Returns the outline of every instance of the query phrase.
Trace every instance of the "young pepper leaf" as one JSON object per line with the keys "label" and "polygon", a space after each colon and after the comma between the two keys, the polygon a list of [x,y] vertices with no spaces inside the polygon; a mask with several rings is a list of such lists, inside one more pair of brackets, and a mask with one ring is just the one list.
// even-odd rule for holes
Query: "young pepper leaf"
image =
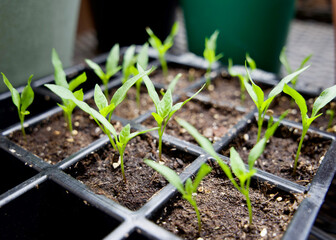
{"label": "young pepper leaf", "polygon": [[172,184],[183,196],[185,193],[185,192],[183,184],[176,172],[169,168],[165,166],[155,162],[151,160],[145,159],[144,161],[147,165],[151,167],[165,177],[170,184]]}

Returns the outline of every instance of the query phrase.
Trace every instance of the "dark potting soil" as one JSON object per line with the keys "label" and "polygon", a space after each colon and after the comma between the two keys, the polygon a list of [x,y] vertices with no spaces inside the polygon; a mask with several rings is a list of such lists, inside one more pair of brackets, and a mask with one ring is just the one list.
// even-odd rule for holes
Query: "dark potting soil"
{"label": "dark potting soil", "polygon": [[[269,107],[274,111],[275,115],[279,116],[285,111],[289,108],[289,112],[285,119],[297,122],[302,124],[301,113],[297,105],[293,99],[293,102],[288,95],[280,95],[274,99],[272,105]],[[323,113],[320,117],[316,118],[311,125],[311,126],[316,128],[320,130],[329,132],[336,135],[336,119],[334,118],[330,128],[328,128],[329,116],[326,112],[329,109],[336,111],[336,104],[333,102],[328,104],[318,112]],[[306,100],[308,109],[308,116],[311,116],[312,111],[314,102],[316,98],[310,98]]]}
{"label": "dark potting soil", "polygon": [[[130,141],[127,145],[124,157],[124,167],[127,181],[126,185],[122,177],[120,163],[118,165],[119,155],[109,144],[96,152],[91,154],[86,158],[78,162],[69,172],[74,177],[85,184],[97,194],[103,195],[111,199],[132,210],[137,210],[142,206],[158,191],[168,183],[160,174],[154,174],[154,170],[145,164],[143,160],[148,159],[154,160],[158,159],[157,154],[157,141],[148,134],[138,136]],[[196,157],[181,151],[171,146],[163,145],[163,149],[162,160],[164,164],[179,173],[183,171],[186,166],[193,161]]]}
{"label": "dark potting soil", "polygon": [[229,75],[223,73],[214,78],[209,87],[204,89],[198,96],[203,96],[207,97],[211,101],[217,103],[218,105],[233,106],[245,108],[247,110],[251,110],[255,108],[255,104],[245,90],[245,99],[242,103],[241,97],[240,84],[238,77],[232,77]]}
{"label": "dark potting soil", "polygon": [[253,226],[248,226],[248,210],[244,196],[237,190],[219,168],[215,166],[215,169],[207,176],[202,181],[195,197],[201,215],[202,225],[202,230],[200,235],[198,235],[198,227],[196,214],[194,208],[185,200],[181,198],[180,194],[171,200],[158,216],[154,221],[162,227],[170,231],[184,239],[196,239],[200,238],[205,239],[280,239],[284,233],[299,204],[304,196],[300,195],[296,197],[291,194],[279,191],[270,185],[258,182],[254,182],[250,188],[250,197],[252,205],[253,221]]}
{"label": "dark potting soil", "polygon": [[[283,126],[279,126],[277,130],[267,144],[263,153],[255,163],[255,167],[265,171],[276,175],[295,182],[301,185],[307,185],[313,178],[331,143],[331,140],[325,139],[317,134],[309,133],[307,134],[302,146],[301,153],[298,160],[298,164],[295,177],[292,174],[294,161],[301,135],[301,131],[300,130]],[[239,134],[227,148],[222,151],[222,155],[229,156],[230,154],[230,147],[234,147],[238,152],[243,160],[247,163],[248,155],[250,151],[256,143],[257,135],[257,125],[253,123],[247,130]],[[261,136],[264,136],[265,129],[264,128]]]}
{"label": "dark potting soil", "polygon": [[174,92],[178,93],[179,92],[192,84],[193,84],[202,77],[203,77],[206,71],[202,69],[191,68],[183,67],[172,66],[168,65],[168,76],[165,78],[163,75],[161,68],[160,69],[156,69],[149,77],[154,83],[159,83],[165,86],[166,87],[168,87],[169,83],[175,78],[177,74],[181,73],[182,75],[176,84]]}
{"label": "dark potting soil", "polygon": [[73,130],[73,134],[70,133],[62,111],[45,119],[36,125],[26,128],[26,140],[24,139],[20,130],[14,132],[8,135],[9,139],[16,143],[25,149],[40,157],[45,161],[54,164],[58,162],[85,147],[102,136],[104,135],[101,130],[88,114],[80,110],[75,109],[72,116]]}
{"label": "dark potting soil", "polygon": [[[208,103],[206,103],[193,99],[187,103],[179,110],[175,113],[168,123],[166,128],[165,133],[181,139],[192,143],[197,144],[193,137],[183,128],[176,122],[174,118],[177,117],[181,118],[185,120],[194,126],[202,135],[206,137],[213,142],[217,141],[227,133],[229,129],[233,127],[241,120],[245,113],[237,110],[236,109],[223,106],[218,106]],[[153,117],[150,117],[144,121],[143,124],[148,127],[153,127],[157,125]],[[182,99],[177,102],[183,101],[187,98]]]}

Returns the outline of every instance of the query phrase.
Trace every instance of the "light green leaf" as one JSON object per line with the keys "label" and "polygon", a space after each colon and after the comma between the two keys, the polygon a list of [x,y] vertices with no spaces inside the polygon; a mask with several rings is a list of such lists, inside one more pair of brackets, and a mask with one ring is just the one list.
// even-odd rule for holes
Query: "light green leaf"
{"label": "light green leaf", "polygon": [[212,168],[206,164],[202,164],[194,180],[192,192],[196,192],[199,185],[202,180],[205,176],[211,172]]}
{"label": "light green leaf", "polygon": [[[28,80],[28,82],[26,86],[24,88],[21,94],[21,109],[19,109],[23,112],[26,112],[26,110],[32,103],[34,99],[34,92],[30,84],[31,84],[32,79],[33,75],[31,75]],[[27,115],[26,113],[25,115]]]}
{"label": "light green leaf", "polygon": [[85,61],[91,69],[93,69],[96,74],[101,80],[105,79],[105,74],[104,72],[99,65],[92,61],[88,59],[85,59]]}
{"label": "light green leaf", "polygon": [[85,82],[87,79],[86,73],[84,72],[78,76],[74,79],[70,81],[69,86],[69,90],[72,91],[76,88],[81,84]]}
{"label": "light green leaf", "polygon": [[248,161],[249,169],[251,170],[253,167],[255,163],[255,162],[260,156],[263,152],[265,148],[267,141],[267,140],[264,136],[250,151],[248,157]]}
{"label": "light green leaf", "polygon": [[154,70],[153,66],[152,68],[146,71],[145,72],[142,68],[142,71],[139,71],[139,74],[129,79],[120,87],[118,89],[114,94],[111,100],[111,104],[112,102],[116,108],[125,98],[128,91],[139,79],[143,78],[149,74]]}
{"label": "light green leaf", "polygon": [[297,92],[297,91],[286,84],[285,84],[283,89],[284,93],[285,93],[291,96],[295,101],[299,108],[301,113],[302,119],[305,119],[308,111],[307,108],[306,102],[305,100],[300,93]]}
{"label": "light green leaf", "polygon": [[52,63],[54,67],[55,81],[55,82],[57,85],[65,87],[65,88],[69,88],[69,86],[67,82],[65,73],[63,69],[62,62],[61,62],[57,53],[55,49],[53,47],[52,52]]}
{"label": "light green leaf", "polygon": [[246,173],[246,169],[244,164],[241,158],[238,153],[234,148],[235,147],[231,147],[230,150],[230,158],[231,168],[236,177],[237,177],[240,179]]}
{"label": "light green leaf", "polygon": [[21,105],[21,101],[20,94],[18,92],[12,85],[7,78],[4,73],[1,73],[3,77],[3,80],[6,85],[10,91],[11,92],[12,100],[15,106],[16,106],[19,110]]}
{"label": "light green leaf", "polygon": [[182,75],[181,73],[180,73],[175,76],[175,77],[170,83],[167,89],[170,89],[172,93],[173,92],[174,92],[175,87],[178,81]]}
{"label": "light green leaf", "polygon": [[148,47],[149,47],[148,43],[145,43],[142,47],[138,55],[137,56],[137,63],[141,65],[140,66],[144,69],[146,69],[148,65]]}
{"label": "light green leaf", "polygon": [[163,119],[167,117],[170,112],[172,108],[173,101],[172,99],[172,95],[170,89],[165,93],[165,94],[157,107],[157,112]]}
{"label": "light green leaf", "polygon": [[163,121],[163,118],[159,115],[157,113],[153,112],[152,115],[157,123],[158,123],[158,126],[162,126],[161,125]]}
{"label": "light green leaf", "polygon": [[256,69],[257,68],[256,65],[255,61],[250,57],[248,53],[246,55],[246,60],[249,66],[252,71]]}
{"label": "light green leaf", "polygon": [[128,140],[128,138],[130,134],[130,124],[127,124],[125,127],[124,126],[120,132],[119,137],[119,142],[120,142],[124,144],[126,144]]}
{"label": "light green leaf", "polygon": [[294,78],[306,70],[310,66],[307,66],[294,72],[290,74],[285,77],[274,87],[270,93],[269,92],[268,98],[275,96],[282,92],[285,84],[287,84],[293,80],[293,78]]}
{"label": "light green leaf", "polygon": [[191,179],[189,178],[188,178],[185,183],[185,192],[187,193],[184,193],[190,196],[193,194],[194,187]]}
{"label": "light green leaf", "polygon": [[331,101],[336,97],[336,85],[333,86],[328,88],[323,91],[320,95],[315,101],[313,105],[312,116],[313,118],[318,112],[318,111]]}
{"label": "light green leaf", "polygon": [[116,131],[110,122],[102,115],[94,109],[90,107],[87,103],[78,100],[71,91],[61,86],[59,86],[52,84],[46,84],[44,85],[48,88],[63,99],[66,99],[74,101],[78,107],[82,109],[85,112],[89,114],[95,119],[96,119],[102,124],[103,124],[106,129],[113,135],[115,139],[117,139],[117,135]]}
{"label": "light green leaf", "polygon": [[106,67],[106,75],[110,77],[114,75],[114,74],[121,69],[118,67],[119,59],[119,52],[120,52],[119,48],[119,44],[116,43],[112,48],[109,53],[108,58],[107,56]]}
{"label": "light green leaf", "polygon": [[108,102],[106,98],[104,93],[102,91],[98,84],[95,85],[94,95],[94,99],[95,103],[99,110],[100,111],[106,107],[108,106]]}
{"label": "light green leaf", "polygon": [[[156,111],[159,104],[160,100],[158,95],[152,82],[147,75],[143,77],[143,80],[145,84],[148,91],[149,96],[150,96],[153,101],[155,106],[156,106]],[[138,64],[137,63],[137,68],[140,73],[142,73],[144,71],[142,67]]]}
{"label": "light green leaf", "polygon": [[146,159],[144,161],[147,165],[151,167],[158,172],[164,177],[165,177],[167,181],[171,184],[183,195],[185,194],[185,193],[182,181],[181,182],[180,178],[174,171],[167,167],[163,165],[157,163],[153,161]]}

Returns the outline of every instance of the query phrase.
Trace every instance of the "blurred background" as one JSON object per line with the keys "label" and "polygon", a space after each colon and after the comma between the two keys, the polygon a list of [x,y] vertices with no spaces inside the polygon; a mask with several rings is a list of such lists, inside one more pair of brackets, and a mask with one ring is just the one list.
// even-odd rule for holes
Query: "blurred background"
{"label": "blurred background", "polygon": [[[318,91],[334,84],[335,80],[334,33],[332,21],[332,0],[258,0],[252,1],[194,0],[165,0],[157,4],[156,0],[138,1],[78,0],[42,0],[1,0],[0,5],[0,71],[5,73],[9,80],[16,86],[25,84],[29,76],[34,73],[34,80],[53,73],[51,61],[51,49],[55,48],[59,54],[64,68],[83,62],[85,58],[93,58],[100,54],[108,51],[116,42],[123,46],[144,43],[149,39],[145,29],[148,25],[162,41],[168,35],[175,20],[181,24],[173,48],[169,51],[177,55],[189,51],[201,56],[204,49],[204,40],[218,29],[220,33],[217,42],[217,52],[223,52],[222,64],[226,65],[228,57],[233,58],[233,64],[244,64],[246,51],[256,62],[258,68],[277,74],[279,78],[286,73],[279,60],[279,54],[283,46],[286,46],[286,53],[293,69],[299,68],[300,63],[307,55],[312,54],[310,69],[302,74],[298,85],[308,90]],[[0,83],[0,92],[7,90],[4,84]]]}

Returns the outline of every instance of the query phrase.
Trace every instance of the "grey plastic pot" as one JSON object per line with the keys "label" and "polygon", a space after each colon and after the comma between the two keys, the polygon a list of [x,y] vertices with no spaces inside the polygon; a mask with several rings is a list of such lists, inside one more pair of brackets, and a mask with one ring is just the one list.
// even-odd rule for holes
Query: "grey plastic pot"
{"label": "grey plastic pot", "polygon": [[[48,0],[28,0],[24,1],[12,0],[4,0],[0,2],[0,50],[1,54],[0,63],[0,71],[4,73],[15,87],[20,86],[27,82],[29,75],[34,74],[33,80],[51,74],[53,70],[51,62],[51,52],[52,48],[56,48],[62,60],[64,67],[68,67],[72,65],[72,60],[80,1],[78,0],[60,0],[56,1]],[[0,82],[0,92],[7,90],[6,86]]]}

